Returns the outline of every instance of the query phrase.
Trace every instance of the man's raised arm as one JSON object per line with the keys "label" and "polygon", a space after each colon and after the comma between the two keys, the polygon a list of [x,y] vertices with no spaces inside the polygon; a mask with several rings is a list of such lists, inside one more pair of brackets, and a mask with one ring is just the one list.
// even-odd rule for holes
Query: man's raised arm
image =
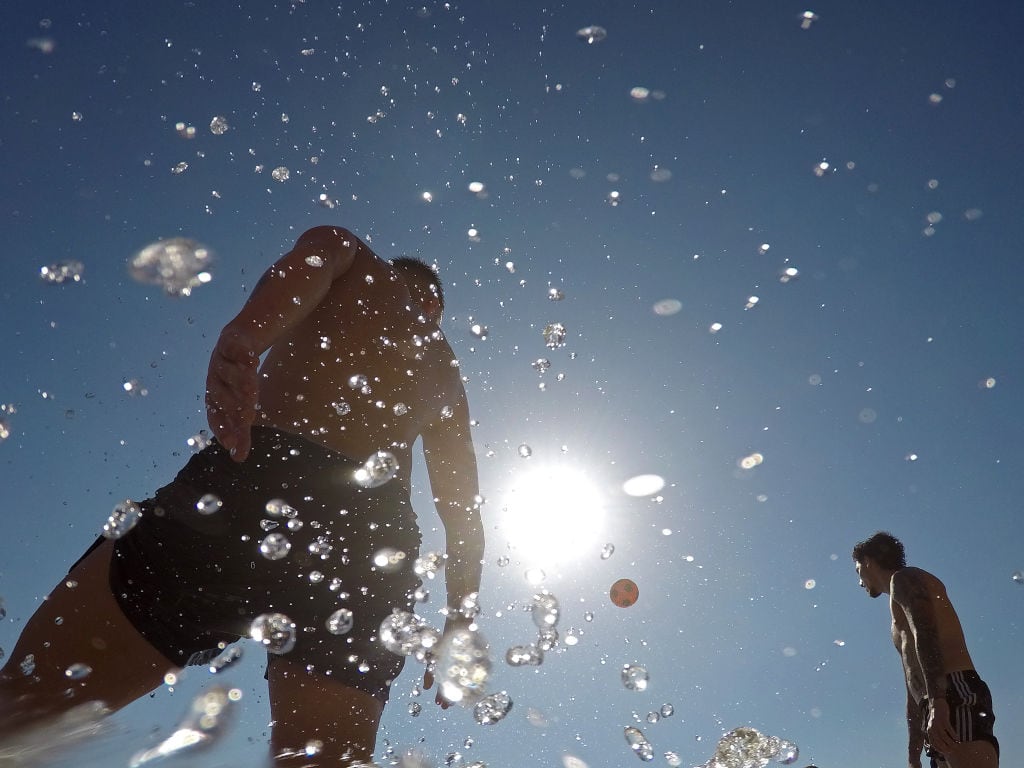
{"label": "man's raised arm", "polygon": [[223,329],[211,355],[206,386],[206,399],[208,422],[215,436],[236,461],[244,461],[250,450],[250,428],[255,418],[258,399],[257,370],[260,356],[289,330],[308,316],[325,297],[332,283],[343,276],[352,265],[362,242],[344,228],[323,226],[308,230],[299,237],[294,247],[271,266],[260,279],[241,311]]}

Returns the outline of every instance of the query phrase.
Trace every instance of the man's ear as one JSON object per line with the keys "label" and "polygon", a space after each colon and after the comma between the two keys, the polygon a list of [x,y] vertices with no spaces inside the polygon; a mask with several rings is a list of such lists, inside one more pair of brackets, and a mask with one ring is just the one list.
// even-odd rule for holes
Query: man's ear
{"label": "man's ear", "polygon": [[434,323],[440,324],[442,312],[440,301],[434,295],[428,295],[421,298],[421,307],[426,316]]}

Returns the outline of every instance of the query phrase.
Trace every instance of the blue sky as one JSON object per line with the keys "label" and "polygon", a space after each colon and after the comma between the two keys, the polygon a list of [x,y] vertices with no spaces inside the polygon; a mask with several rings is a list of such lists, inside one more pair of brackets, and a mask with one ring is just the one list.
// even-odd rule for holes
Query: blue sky
{"label": "blue sky", "polygon": [[[328,222],[355,230],[385,258],[409,253],[437,262],[449,286],[445,330],[461,360],[476,426],[488,537],[481,626],[500,662],[507,647],[530,640],[528,568],[541,567],[564,608],[560,629],[579,638],[530,670],[497,664],[493,684],[516,702],[504,722],[479,727],[465,710],[406,712],[417,670],[404,672],[387,707],[379,747],[419,748],[437,762],[456,749],[467,763],[560,765],[567,754],[593,766],[633,760],[621,730],[670,702],[675,714],[643,727],[661,764],[671,749],[689,766],[705,762],[722,732],[744,724],[798,743],[803,766],[888,766],[904,756],[903,690],[885,604],[863,597],[848,557],[852,543],[883,527],[904,538],[911,562],[943,577],[963,621],[976,666],[993,688],[1005,764],[1024,753],[1024,739],[1012,729],[1024,710],[1020,587],[1010,575],[1023,568],[1020,323],[1021,55],[1012,35],[1024,21],[1013,4],[898,6],[883,2],[792,4],[779,2],[307,3],[7,3],[3,30],[0,208],[5,233],[0,395],[11,436],[0,442],[0,474],[11,528],[0,550],[0,648],[10,650],[23,622],[124,497],[144,498],[173,477],[203,422],[201,394],[210,345],[265,267],[307,227]],[[198,671],[116,716],[116,730],[77,757],[75,765],[111,765],[154,743],[211,677]],[[560,500],[547,517],[583,512],[576,537],[540,520],[532,539],[565,539],[557,562],[548,561],[507,523],[533,472],[549,478],[569,469],[590,479],[591,511]],[[214,250],[213,281],[176,300],[130,278],[126,261],[149,242],[176,236],[192,237]],[[245,692],[238,723],[201,762],[213,767],[263,759],[268,712],[259,654],[253,648],[229,680]],[[39,268],[71,258],[85,264],[82,282],[48,286]],[[610,605],[606,589],[620,576],[636,580],[642,596],[628,611]],[[644,472],[666,479],[659,498],[626,496],[621,483]],[[652,682],[644,693],[624,690],[618,672],[626,662],[646,665]],[[417,506],[427,541],[441,542],[419,467]],[[567,327],[566,346],[547,350],[542,332],[553,321]],[[601,24],[608,38],[588,46],[575,31]],[[674,315],[653,311],[664,298],[680,302]],[[124,381],[139,380],[148,394],[126,395]],[[222,136],[208,130],[215,115],[231,125]],[[441,584],[422,613],[434,621]],[[764,462],[750,470],[738,463],[756,452]],[[530,364],[545,356],[552,366],[541,375]]]}

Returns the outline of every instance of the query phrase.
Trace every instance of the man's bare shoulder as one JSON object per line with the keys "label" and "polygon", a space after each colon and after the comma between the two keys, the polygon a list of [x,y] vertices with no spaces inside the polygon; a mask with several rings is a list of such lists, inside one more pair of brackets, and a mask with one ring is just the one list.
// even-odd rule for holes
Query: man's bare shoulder
{"label": "man's bare shoulder", "polygon": [[893,599],[901,605],[907,607],[922,599],[931,599],[945,593],[945,586],[935,575],[923,569],[912,567],[905,567],[896,572],[893,576],[891,581]]}

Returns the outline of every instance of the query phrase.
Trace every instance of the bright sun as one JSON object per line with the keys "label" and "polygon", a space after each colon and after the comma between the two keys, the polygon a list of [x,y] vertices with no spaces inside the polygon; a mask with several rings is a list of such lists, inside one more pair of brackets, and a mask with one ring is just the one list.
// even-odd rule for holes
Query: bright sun
{"label": "bright sun", "polygon": [[563,562],[594,551],[604,525],[604,507],[596,486],[578,469],[561,466],[541,467],[516,475],[502,505],[502,529],[514,550],[530,565],[543,565]]}

